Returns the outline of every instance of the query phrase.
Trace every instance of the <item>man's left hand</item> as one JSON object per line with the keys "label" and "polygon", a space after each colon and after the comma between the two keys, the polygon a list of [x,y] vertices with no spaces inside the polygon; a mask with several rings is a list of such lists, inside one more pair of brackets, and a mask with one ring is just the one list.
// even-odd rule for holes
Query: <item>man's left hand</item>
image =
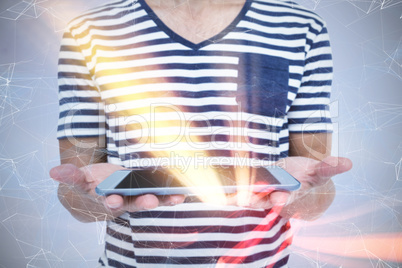
{"label": "man's left hand", "polygon": [[334,199],[335,191],[331,178],[336,175],[346,172],[352,168],[352,163],[350,159],[341,157],[334,157],[330,156],[321,161],[315,160],[310,158],[302,157],[287,157],[274,164],[280,166],[301,182],[301,189],[292,192],[278,191],[274,191],[270,193],[256,193],[251,195],[248,207],[253,208],[273,209],[278,209],[280,215],[288,218],[292,217],[306,219],[315,219],[323,213],[327,209]]}

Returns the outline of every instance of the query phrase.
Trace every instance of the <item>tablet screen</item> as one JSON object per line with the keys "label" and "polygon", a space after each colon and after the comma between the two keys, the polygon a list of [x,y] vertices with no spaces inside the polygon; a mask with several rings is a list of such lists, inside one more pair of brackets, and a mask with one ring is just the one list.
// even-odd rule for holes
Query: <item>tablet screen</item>
{"label": "tablet screen", "polygon": [[[160,168],[162,169],[147,169],[133,170],[115,187],[116,189],[133,188],[137,189],[142,188],[172,187],[185,187],[184,183],[177,179],[166,169]],[[280,183],[266,168],[260,167],[249,167],[249,180],[238,180],[244,183],[249,183],[246,185],[255,184],[280,185]],[[232,167],[214,168],[216,174],[217,174],[222,186],[237,186],[235,174],[237,174]]]}

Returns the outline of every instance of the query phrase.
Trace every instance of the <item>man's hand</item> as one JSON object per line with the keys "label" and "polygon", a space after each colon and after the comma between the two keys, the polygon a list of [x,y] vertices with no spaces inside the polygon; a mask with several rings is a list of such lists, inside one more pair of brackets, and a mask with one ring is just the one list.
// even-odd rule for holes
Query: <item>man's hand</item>
{"label": "man's hand", "polygon": [[79,220],[86,222],[112,219],[120,215],[126,211],[132,212],[142,210],[152,209],[158,206],[169,206],[182,203],[185,197],[180,195],[175,195],[164,197],[158,197],[149,194],[136,197],[124,197],[117,195],[111,195],[106,197],[100,196],[95,193],[96,186],[114,172],[123,168],[117,165],[105,163],[99,163],[79,168],[72,164],[65,164],[55,167],[50,170],[50,177],[59,182],[60,182],[59,193],[59,198],[63,205]]}
{"label": "man's hand", "polygon": [[327,209],[334,199],[335,193],[335,188],[330,177],[346,172],[352,168],[352,163],[348,158],[333,157],[329,156],[322,161],[304,157],[290,157],[282,159],[275,164],[283,168],[301,182],[301,188],[295,192],[274,191],[269,194],[255,194],[251,196],[249,204],[251,208],[278,209],[279,214],[287,218],[293,217],[308,220],[312,220],[318,218]]}

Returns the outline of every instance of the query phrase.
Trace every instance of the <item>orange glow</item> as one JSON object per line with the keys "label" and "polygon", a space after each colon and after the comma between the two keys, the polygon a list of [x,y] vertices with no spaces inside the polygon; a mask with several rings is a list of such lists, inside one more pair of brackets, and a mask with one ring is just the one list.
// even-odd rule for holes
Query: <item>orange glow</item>
{"label": "orange glow", "polygon": [[[229,265],[235,265],[244,263],[245,256],[251,255],[254,249],[253,247],[259,244],[263,238],[251,239],[246,237],[243,241],[239,242],[236,246],[229,250],[226,255],[219,258],[217,264],[223,264],[227,267],[232,267]],[[253,232],[268,232],[272,227],[276,220],[276,216],[269,222],[265,224],[263,222],[266,218],[270,216],[270,212],[261,223],[250,233],[250,237]],[[292,243],[292,235],[290,234],[281,245],[277,252],[279,252],[283,250]],[[277,206],[272,208],[272,213],[278,215],[283,207],[281,206]],[[236,255],[236,249],[243,249],[245,252],[244,256],[240,256]],[[290,228],[290,222],[286,222],[287,228]],[[274,265],[277,260],[273,259],[272,262]],[[280,258],[282,254],[278,254],[277,257]]]}
{"label": "orange glow", "polygon": [[[185,133],[174,135],[170,135],[164,131],[166,128],[173,127],[165,120],[157,120],[157,113],[164,112],[175,112],[179,116],[180,120],[176,120],[174,127],[178,127],[183,128],[191,124],[191,121],[186,121],[182,112],[178,108],[173,105],[165,104],[161,104],[153,107],[147,108],[149,113],[155,113],[148,123],[154,131],[147,137],[140,137],[145,139],[140,143],[155,145],[162,149],[155,152],[150,151],[149,154],[156,158],[169,158],[172,153],[186,159],[195,159],[196,155],[191,151],[187,151],[179,148],[181,144],[191,141],[192,144],[202,143],[202,136],[193,135],[189,135]],[[173,166],[170,167],[171,174],[187,187],[192,187],[193,193],[199,197],[204,202],[222,205],[227,204],[227,200],[226,195],[222,189],[214,194],[210,194],[208,187],[214,187],[218,190],[222,185],[218,175],[214,169],[208,166],[198,166],[194,161],[190,162],[184,169],[180,169]],[[205,154],[201,149],[198,153]],[[143,99],[145,94],[140,94]],[[126,129],[128,132],[132,129]],[[128,125],[126,128],[130,128]]]}
{"label": "orange glow", "polygon": [[[207,118],[199,118],[195,116],[188,118],[185,117],[185,111],[181,111],[177,106],[167,103],[155,103],[150,106],[138,107],[134,106],[132,111],[122,111],[118,120],[126,121],[125,128],[127,132],[138,130],[143,131],[148,134],[132,137],[127,137],[127,141],[133,144],[144,144],[145,146],[159,148],[159,150],[147,152],[151,158],[160,158],[169,159],[172,154],[176,155],[184,159],[196,159],[196,154],[207,157],[208,153],[200,149],[190,150],[186,151],[181,145],[191,146],[193,144],[196,146],[207,142],[197,130],[197,120],[202,120]],[[180,180],[183,185],[194,188],[193,194],[197,195],[203,202],[221,205],[228,204],[228,199],[223,189],[217,192],[211,193],[208,187],[213,187],[217,189],[222,186],[217,169],[215,169],[207,163],[200,163],[194,160],[189,162],[184,169],[173,166],[169,166],[173,176]],[[116,100],[117,103],[126,103],[132,101],[141,103],[145,100],[153,98],[154,92],[139,92],[127,96],[121,97]],[[230,120],[226,130],[230,132],[230,137],[228,142],[235,144],[239,148],[248,142],[247,138],[243,137],[234,131],[238,123],[235,127]],[[246,166],[235,170],[235,175],[238,185],[250,185],[250,169]],[[239,189],[236,204],[242,206],[248,206],[250,202],[252,192],[248,189]],[[249,158],[248,152],[231,151],[232,157]],[[143,117],[144,123],[138,122],[134,117],[130,119],[130,114],[137,114]],[[127,81],[127,86],[123,80],[121,87],[130,86],[138,86],[134,81]],[[200,130],[205,135],[213,134],[207,126],[205,130]],[[176,135],[173,128],[179,128],[181,133]],[[169,118],[165,118],[168,113],[172,114]]]}
{"label": "orange glow", "polygon": [[329,214],[322,218],[318,221],[308,222],[309,226],[316,226],[328,224],[338,222],[345,222],[365,215],[374,213],[376,211],[381,209],[381,207],[375,205],[376,200],[372,200],[359,206],[353,206],[349,209],[347,209],[333,213]]}
{"label": "orange glow", "polygon": [[348,236],[346,237],[301,237],[299,235],[292,245],[303,250],[307,250],[311,252],[304,252],[304,254],[311,255],[312,259],[317,256],[317,248],[319,245],[319,253],[348,258],[371,259],[379,259],[392,262],[402,263],[402,233],[383,233],[379,234],[375,234],[361,235],[353,237]]}
{"label": "orange glow", "polygon": [[226,194],[224,193],[223,189],[218,192],[214,192],[214,194],[210,194],[208,187],[218,187],[222,186],[219,179],[219,175],[215,173],[213,169],[209,168],[198,168],[194,166],[188,166],[184,172],[177,169],[172,169],[172,172],[175,177],[179,179],[182,183],[188,187],[195,187],[193,194],[197,195],[203,202],[212,203],[219,205],[225,205],[227,202]]}
{"label": "orange glow", "polygon": [[[235,173],[236,181],[237,185],[248,185],[252,182],[249,181],[250,175],[250,169],[248,168],[243,167],[239,167],[235,169]],[[237,200],[237,204],[240,206],[249,206],[249,205],[251,201],[251,191],[246,189],[238,189]],[[235,143],[241,144],[241,143],[245,141],[242,139],[240,135],[238,136],[230,136],[230,140]],[[236,153],[238,157],[246,158],[250,157],[248,152],[233,152],[232,150],[232,156]]]}
{"label": "orange glow", "polygon": [[[235,170],[235,174],[237,185],[248,185],[249,183],[249,168],[236,168]],[[237,205],[242,206],[249,206],[251,197],[251,191],[247,189],[243,188],[239,188],[237,194]]]}

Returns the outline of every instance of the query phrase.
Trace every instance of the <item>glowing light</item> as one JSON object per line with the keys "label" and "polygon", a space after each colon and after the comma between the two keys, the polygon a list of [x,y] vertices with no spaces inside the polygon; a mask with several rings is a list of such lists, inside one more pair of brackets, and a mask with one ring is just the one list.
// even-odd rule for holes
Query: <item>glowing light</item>
{"label": "glowing light", "polygon": [[[175,127],[182,128],[188,124],[183,115],[183,112],[178,110],[174,105],[164,104],[157,104],[146,108],[150,114],[148,122],[140,127],[147,128],[148,137],[141,136],[141,140],[137,141],[160,149],[156,151],[150,151],[146,153],[152,158],[171,158],[172,153],[184,159],[195,159],[194,151],[188,150],[183,150],[182,144],[184,144],[190,140],[193,144],[202,142],[202,136],[194,135],[184,135],[180,130],[180,134],[172,134],[167,131],[170,127]],[[227,202],[226,195],[221,187],[222,185],[219,178],[219,174],[216,174],[216,170],[210,167],[197,165],[194,161],[190,161],[185,168],[181,169],[174,166],[169,167],[171,174],[181,182],[184,186],[189,187],[193,190],[193,194],[197,195],[203,202],[225,205]],[[175,125],[171,126],[172,121],[158,120],[156,117],[158,113],[172,112],[176,112],[179,120],[174,120]],[[130,96],[130,100],[134,101],[147,99],[146,93]],[[125,125],[126,131],[132,131],[138,124],[131,125]],[[213,187],[216,189],[212,195],[209,191],[209,187]],[[118,104],[128,100],[125,98],[118,100]],[[206,154],[201,149],[196,154]],[[152,130],[149,130],[150,126]]]}
{"label": "glowing light", "polygon": [[[172,155],[178,156],[184,159],[190,159],[185,168],[178,168],[173,165],[169,167],[172,175],[180,181],[184,185],[193,189],[193,194],[197,195],[203,202],[222,205],[231,204],[242,206],[249,206],[251,198],[252,191],[246,187],[240,188],[233,202],[228,200],[227,195],[221,187],[222,183],[218,174],[219,170],[214,168],[208,164],[198,162],[194,159],[200,156],[208,157],[208,152],[202,149],[186,150],[189,146],[204,144],[209,141],[204,140],[205,135],[209,135],[210,128],[199,129],[199,120],[204,120],[208,123],[208,118],[200,118],[193,116],[190,118],[186,118],[185,111],[180,110],[177,106],[167,103],[152,103],[154,92],[140,91],[120,98],[114,101],[120,104],[126,105],[126,109],[117,109],[117,120],[121,121],[115,125],[122,125],[125,129],[126,133],[136,131],[143,131],[138,139],[136,134],[132,137],[127,136],[127,142],[133,144],[140,144],[159,149],[146,151],[150,158],[158,159],[156,158],[172,159]],[[233,144],[240,148],[249,142],[246,137],[234,133],[240,123],[236,123],[229,119],[225,128],[225,133],[229,138],[228,143]],[[253,183],[250,179],[250,169],[247,165],[236,168],[234,173],[237,185],[249,185]],[[238,158],[249,159],[251,155],[246,151],[240,151],[232,150],[231,153],[232,158]],[[138,114],[142,116],[145,123],[138,122],[136,118],[125,120],[124,115]],[[128,83],[127,86],[139,86],[135,79],[134,81],[119,82],[122,83]],[[212,195],[210,188],[214,188]],[[169,118],[165,117],[169,114]],[[135,149],[131,152],[135,153]]]}
{"label": "glowing light", "polygon": [[[254,246],[259,245],[263,237],[259,238],[254,238],[252,239],[247,237],[237,244],[237,245],[230,249],[228,251],[226,255],[219,258],[217,265],[224,265],[224,267],[231,267],[231,265],[235,265],[244,263],[245,258],[253,253]],[[250,234],[250,237],[253,232],[268,232],[276,222],[277,217],[274,217],[270,222],[264,223],[272,214],[267,214],[267,216],[263,219],[261,223],[256,226]],[[292,243],[292,235],[290,234],[280,246],[277,252],[281,252],[283,250]],[[276,215],[282,210],[283,206],[277,206],[271,209],[273,210],[270,212]],[[238,256],[235,251],[239,249],[245,250],[243,256]],[[290,224],[288,221],[286,224],[286,229],[290,229]],[[271,262],[275,264],[277,260],[273,259]],[[278,256],[276,257],[280,258],[280,254],[275,256]]]}
{"label": "glowing light", "polygon": [[320,253],[346,258],[365,259],[374,259],[400,263],[402,263],[402,233],[382,233],[378,234],[373,234],[356,236],[338,237],[298,237],[298,239],[294,241],[293,245],[301,248],[305,250],[311,250],[311,253],[307,252],[305,254],[311,254],[311,257],[315,257],[317,253],[315,252],[318,244],[320,247]]}
{"label": "glowing light", "polygon": [[[184,172],[177,169],[172,169],[173,175],[181,181],[185,186],[190,187],[194,190],[193,194],[197,195],[203,202],[212,203],[219,205],[223,205],[227,204],[227,200],[226,195],[221,187],[222,185],[218,174],[211,168],[198,168],[194,166],[189,166]],[[213,187],[220,190],[211,194],[209,187]]]}

